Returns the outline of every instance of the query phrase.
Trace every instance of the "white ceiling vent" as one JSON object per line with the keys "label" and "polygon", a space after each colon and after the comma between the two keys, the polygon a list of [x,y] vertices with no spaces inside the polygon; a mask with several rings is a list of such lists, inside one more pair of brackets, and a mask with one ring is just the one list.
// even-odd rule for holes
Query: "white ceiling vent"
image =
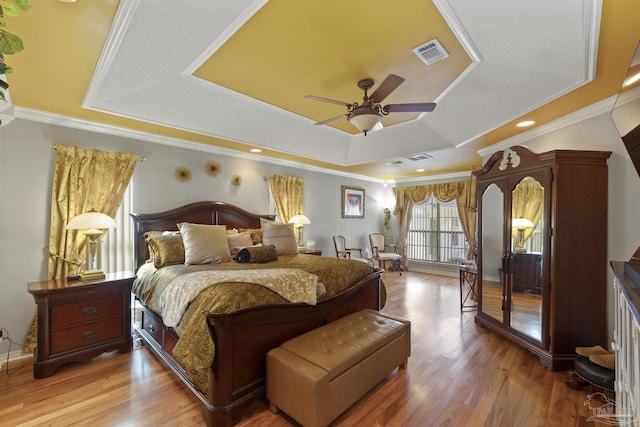
{"label": "white ceiling vent", "polygon": [[407,159],[413,161],[419,161],[433,159],[433,156],[430,155],[426,153],[418,153],[420,154],[416,154],[405,157]]}
{"label": "white ceiling vent", "polygon": [[437,39],[434,39],[417,47],[412,50],[425,64],[430,65],[443,59],[450,57],[448,53],[442,46]]}

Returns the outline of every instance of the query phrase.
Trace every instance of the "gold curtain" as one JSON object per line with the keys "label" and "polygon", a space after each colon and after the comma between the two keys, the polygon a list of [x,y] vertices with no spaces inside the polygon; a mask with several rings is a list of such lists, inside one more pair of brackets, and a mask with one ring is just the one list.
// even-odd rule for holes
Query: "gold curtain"
{"label": "gold curtain", "polygon": [[[48,280],[59,279],[71,274],[70,266],[74,265],[73,274],[85,259],[85,238],[80,230],[66,230],[67,223],[74,217],[93,209],[114,217],[121,202],[124,191],[128,185],[134,170],[138,156],[129,153],[107,152],[96,150],[86,150],[76,147],[58,144],[51,146],[57,151],[52,184],[48,267]],[[32,352],[36,346],[35,318],[23,346],[23,352]]]}
{"label": "gold curtain", "polygon": [[304,215],[304,182],[303,178],[292,176],[282,176],[273,174],[269,176],[269,183],[272,195],[275,201],[278,216],[281,222],[286,223],[294,216],[299,214]]}
{"label": "gold curtain", "polygon": [[397,187],[393,189],[396,201],[395,213],[397,217],[399,232],[398,248],[402,259],[403,268],[408,269],[408,262],[406,254],[406,240],[412,215],[412,209],[414,205],[424,203],[433,194],[439,201],[448,202],[455,200],[457,205],[462,227],[470,247],[466,258],[470,259],[475,255],[477,244],[476,230],[477,202],[475,176],[471,176],[470,180],[464,181],[405,187]]}
{"label": "gold curtain", "polygon": [[[526,228],[524,232],[524,242],[530,237],[537,226],[542,216],[544,207],[544,189],[538,181],[532,178],[525,178],[517,185],[512,194],[512,220],[519,218],[525,218],[529,220],[533,223],[533,228]],[[514,231],[513,236],[517,236],[517,231]]]}

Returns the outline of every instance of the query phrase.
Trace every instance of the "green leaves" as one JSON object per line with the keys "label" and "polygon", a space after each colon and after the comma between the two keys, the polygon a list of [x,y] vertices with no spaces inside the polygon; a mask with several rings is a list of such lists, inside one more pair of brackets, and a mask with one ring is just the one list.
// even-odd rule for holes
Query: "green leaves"
{"label": "green leaves", "polygon": [[17,36],[13,34],[6,31],[0,30],[0,53],[9,55],[17,53],[23,50],[23,44],[21,39]]}
{"label": "green leaves", "polygon": [[[0,5],[0,27],[6,27],[7,23],[6,22],[5,17],[18,17],[21,11],[28,11],[30,7],[28,0],[4,0]],[[11,55],[22,51],[24,47],[20,37],[4,30],[0,30],[0,55]],[[5,74],[13,72],[13,69],[4,62],[4,60],[0,60],[0,74]]]}

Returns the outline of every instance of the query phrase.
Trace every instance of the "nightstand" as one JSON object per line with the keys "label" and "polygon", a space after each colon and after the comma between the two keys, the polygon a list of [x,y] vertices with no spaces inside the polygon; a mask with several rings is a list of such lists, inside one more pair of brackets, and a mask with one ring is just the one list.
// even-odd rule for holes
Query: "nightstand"
{"label": "nightstand", "polygon": [[300,255],[301,254],[316,255],[320,256],[322,255],[322,251],[320,250],[314,250],[312,251],[308,250],[299,250]]}
{"label": "nightstand", "polygon": [[131,351],[131,288],[136,275],[130,272],[108,273],[105,278],[87,281],[68,281],[64,279],[28,283],[28,292],[32,294],[37,305],[37,344],[33,372],[34,378],[43,378],[53,375],[61,365],[71,362],[88,361],[106,351],[117,350],[124,353]]}

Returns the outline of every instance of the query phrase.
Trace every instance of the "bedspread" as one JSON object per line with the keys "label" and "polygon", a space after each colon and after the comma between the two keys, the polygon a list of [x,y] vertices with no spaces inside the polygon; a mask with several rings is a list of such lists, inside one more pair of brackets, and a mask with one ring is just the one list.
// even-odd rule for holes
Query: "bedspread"
{"label": "bedspread", "polygon": [[[214,356],[214,347],[203,312],[218,313],[228,313],[255,306],[274,304],[290,304],[285,298],[264,287],[249,283],[235,282],[231,278],[229,282],[218,283],[202,292],[191,302],[175,330],[180,338],[173,350],[175,360],[184,368],[187,375],[197,389],[204,393],[208,390],[210,370]],[[144,264],[138,272],[133,291],[149,308],[157,313],[161,313],[159,301],[163,291],[171,281],[182,275],[198,271],[217,270],[260,270],[278,268],[291,268],[305,271],[318,277],[318,281],[324,285],[326,291],[318,300],[328,299],[344,291],[373,273],[374,269],[368,265],[357,261],[302,254],[280,256],[277,261],[261,264],[240,264],[233,262],[203,265],[172,265],[156,270],[152,263]],[[381,288],[381,298],[385,297],[384,288]]]}
{"label": "bedspread", "polygon": [[239,282],[259,285],[267,288],[293,303],[301,302],[312,305],[316,305],[318,292],[318,283],[317,276],[297,269],[278,269],[210,271],[193,272],[178,277],[169,284],[160,297],[160,304],[164,324],[169,327],[175,327],[179,324],[188,305],[205,289],[220,283],[231,282]]}

